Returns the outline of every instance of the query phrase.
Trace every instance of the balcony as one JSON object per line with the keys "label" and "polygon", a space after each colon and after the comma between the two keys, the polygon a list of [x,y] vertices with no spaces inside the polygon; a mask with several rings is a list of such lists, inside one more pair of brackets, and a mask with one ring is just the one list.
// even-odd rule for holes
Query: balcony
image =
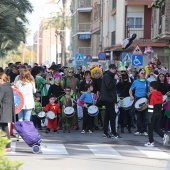
{"label": "balcony", "polygon": [[76,9],[80,12],[91,12],[92,10],[91,0],[79,0],[78,9]]}
{"label": "balcony", "polygon": [[91,55],[91,47],[79,47],[78,51],[79,49],[79,53],[81,53],[85,55],[85,56],[90,55]]}
{"label": "balcony", "polygon": [[161,17],[161,23],[159,26],[158,22],[155,22],[154,24],[152,38],[153,41],[158,42],[170,40],[170,29],[168,32],[168,24],[166,24],[166,16],[164,15],[162,16]]}
{"label": "balcony", "polygon": [[151,39],[151,37],[153,30],[151,25],[130,25],[126,26],[126,37],[130,37],[131,34],[136,33],[137,35],[136,40],[135,38],[134,42],[149,42],[153,41]]}
{"label": "balcony", "polygon": [[86,32],[90,33],[91,29],[91,23],[79,23],[78,26],[78,32]]}

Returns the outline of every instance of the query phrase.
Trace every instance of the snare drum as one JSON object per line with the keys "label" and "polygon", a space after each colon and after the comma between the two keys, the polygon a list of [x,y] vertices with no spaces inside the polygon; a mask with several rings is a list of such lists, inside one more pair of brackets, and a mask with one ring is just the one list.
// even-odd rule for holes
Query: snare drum
{"label": "snare drum", "polygon": [[121,107],[125,110],[130,110],[132,105],[134,101],[135,100],[131,100],[130,97],[125,97],[122,102],[122,106]]}
{"label": "snare drum", "polygon": [[42,112],[38,113],[38,117],[41,119],[44,119],[45,117],[45,112],[44,111],[40,111]]}
{"label": "snare drum", "polygon": [[75,112],[74,108],[70,106],[71,107],[66,107],[64,110],[65,116],[69,118],[70,117],[72,117],[75,113]]}
{"label": "snare drum", "polygon": [[47,112],[47,117],[52,120],[56,117],[55,116],[54,112],[50,111]]}
{"label": "snare drum", "polygon": [[148,106],[148,102],[147,98],[143,97],[144,98],[140,98],[140,99],[136,101],[135,105],[135,109],[138,111],[142,111],[146,109]]}
{"label": "snare drum", "polygon": [[98,115],[99,111],[97,106],[93,105],[92,105],[88,107],[88,113],[90,116],[94,116]]}
{"label": "snare drum", "polygon": [[168,100],[168,96],[167,95],[163,95],[163,105],[164,105],[168,102],[167,98]]}

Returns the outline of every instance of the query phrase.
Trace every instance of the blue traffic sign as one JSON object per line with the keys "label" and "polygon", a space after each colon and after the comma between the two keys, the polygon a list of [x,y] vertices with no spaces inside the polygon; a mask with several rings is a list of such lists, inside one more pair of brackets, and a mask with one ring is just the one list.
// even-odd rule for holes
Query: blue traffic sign
{"label": "blue traffic sign", "polygon": [[76,53],[78,54],[75,54],[75,60],[84,60],[84,54],[80,53]]}
{"label": "blue traffic sign", "polygon": [[132,66],[143,66],[143,55],[132,55]]}
{"label": "blue traffic sign", "polygon": [[105,60],[106,58],[106,53],[105,52],[101,52],[98,54],[99,60]]}
{"label": "blue traffic sign", "polygon": [[91,55],[87,55],[85,60],[88,62],[90,62],[92,60],[92,56]]}
{"label": "blue traffic sign", "polygon": [[132,61],[132,56],[131,58],[132,54],[130,53],[123,52],[122,55],[122,62],[125,63],[131,63]]}

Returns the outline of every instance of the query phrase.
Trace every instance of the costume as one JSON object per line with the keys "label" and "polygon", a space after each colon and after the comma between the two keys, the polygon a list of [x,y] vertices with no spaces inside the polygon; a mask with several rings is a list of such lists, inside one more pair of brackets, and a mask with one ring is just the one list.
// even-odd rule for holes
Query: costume
{"label": "costume", "polygon": [[44,107],[44,111],[49,112],[47,111],[51,111],[54,112],[55,116],[56,117],[52,120],[48,119],[48,123],[47,128],[48,129],[50,130],[52,127],[53,125],[53,129],[56,130],[57,130],[57,126],[58,128],[57,124],[58,126],[57,115],[61,113],[61,110],[59,105],[55,103],[53,104],[49,104],[51,103],[47,104],[45,108]]}

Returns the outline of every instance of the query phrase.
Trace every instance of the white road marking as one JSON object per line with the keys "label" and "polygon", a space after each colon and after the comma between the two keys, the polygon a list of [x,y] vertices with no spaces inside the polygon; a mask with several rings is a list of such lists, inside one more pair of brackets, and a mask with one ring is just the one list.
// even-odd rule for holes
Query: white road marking
{"label": "white road marking", "polygon": [[152,148],[148,147],[134,147],[144,154],[150,158],[161,159],[170,159],[170,155],[169,155],[161,150],[155,147]]}
{"label": "white road marking", "polygon": [[95,156],[110,156],[108,157],[113,156],[121,156],[119,153],[110,146],[106,145],[87,145],[91,151],[92,151]]}
{"label": "white road marking", "polygon": [[44,143],[47,147],[46,148],[44,147],[41,148],[42,152],[42,154],[53,155],[68,155],[68,154],[67,150],[66,150],[64,145],[62,144],[56,144]]}

